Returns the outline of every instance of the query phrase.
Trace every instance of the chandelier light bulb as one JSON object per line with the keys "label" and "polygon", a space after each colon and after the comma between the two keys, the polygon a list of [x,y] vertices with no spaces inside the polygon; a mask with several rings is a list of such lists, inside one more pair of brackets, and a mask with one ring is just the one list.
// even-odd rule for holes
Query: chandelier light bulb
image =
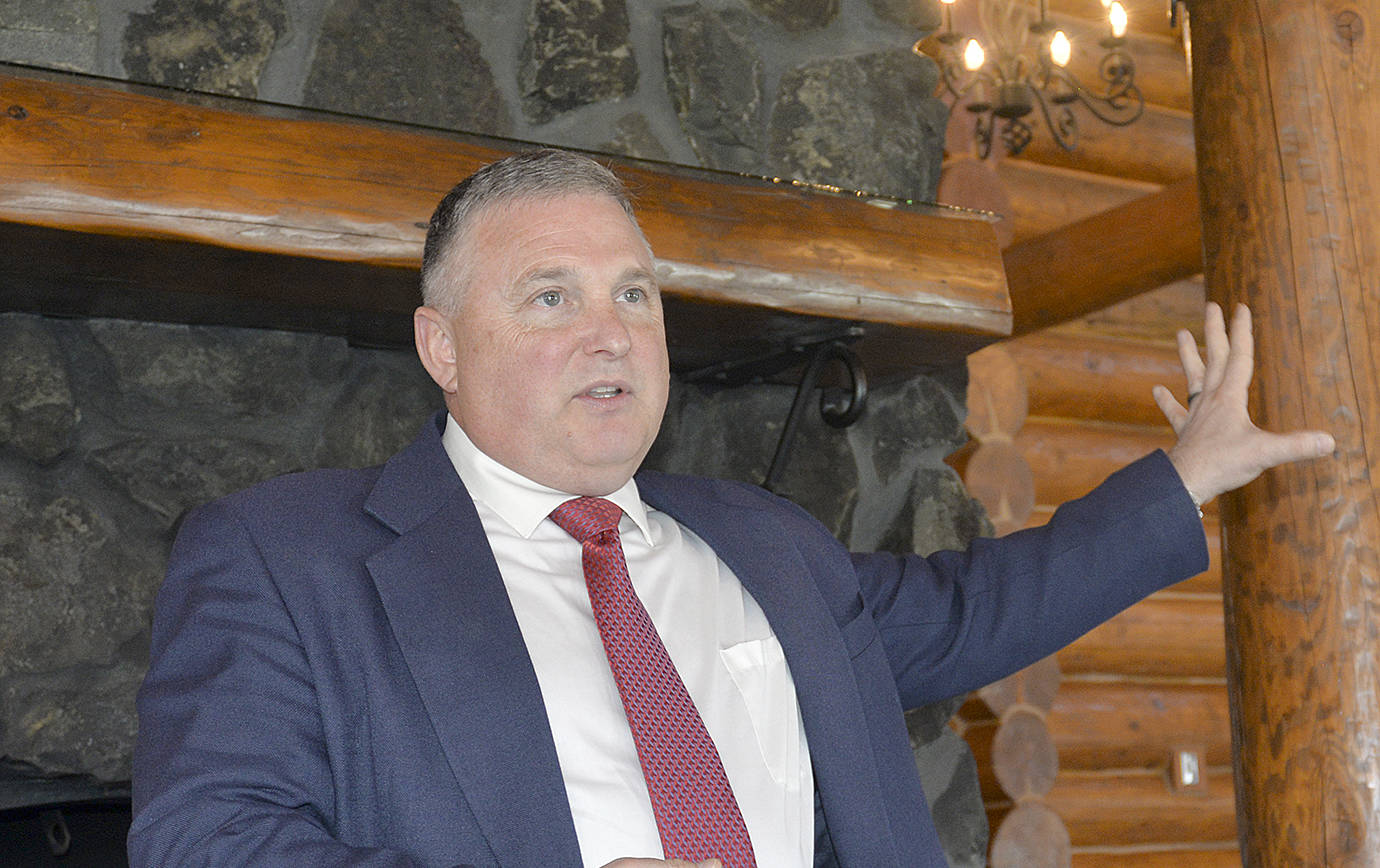
{"label": "chandelier light bulb", "polygon": [[1050,41],[1049,49],[1051,61],[1058,67],[1064,67],[1070,62],[1072,47],[1070,41],[1062,30],[1056,30]]}
{"label": "chandelier light bulb", "polygon": [[965,47],[963,56],[965,68],[971,72],[979,70],[985,64],[985,52],[981,45],[977,39],[969,39]]}
{"label": "chandelier light bulb", "polygon": [[[1102,6],[1106,9],[1110,6],[1113,0],[1101,0]],[[943,0],[943,2],[952,2],[952,0]]]}
{"label": "chandelier light bulb", "polygon": [[1121,39],[1125,36],[1128,26],[1127,14],[1120,0],[1111,0],[1107,10],[1113,38]]}
{"label": "chandelier light bulb", "polygon": [[958,0],[940,0],[940,2],[946,5],[951,5],[955,4]]}

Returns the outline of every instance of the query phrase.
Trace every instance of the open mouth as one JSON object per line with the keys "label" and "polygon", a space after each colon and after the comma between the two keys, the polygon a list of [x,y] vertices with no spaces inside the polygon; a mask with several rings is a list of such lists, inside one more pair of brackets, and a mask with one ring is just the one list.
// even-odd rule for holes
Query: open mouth
{"label": "open mouth", "polygon": [[587,396],[597,399],[608,399],[616,397],[623,394],[624,390],[620,387],[614,386],[595,386],[585,392]]}

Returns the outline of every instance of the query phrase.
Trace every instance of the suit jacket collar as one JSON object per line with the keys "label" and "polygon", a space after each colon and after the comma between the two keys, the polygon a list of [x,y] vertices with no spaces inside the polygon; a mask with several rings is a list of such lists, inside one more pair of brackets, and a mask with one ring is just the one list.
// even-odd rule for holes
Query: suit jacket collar
{"label": "suit jacket collar", "polygon": [[400,536],[366,561],[386,614],[453,773],[499,864],[581,864],[578,843],[540,690],[501,577],[473,504],[440,443],[443,412],[427,423],[418,439],[387,463],[363,508]]}
{"label": "suit jacket collar", "polygon": [[[500,864],[580,864],[579,849],[541,693],[504,585],[473,505],[440,442],[445,413],[437,413],[414,442],[387,463],[364,508],[400,537],[367,561],[389,620],[456,778]],[[809,743],[814,774],[840,863],[873,866],[894,865],[895,853],[863,708],[847,649],[801,553],[772,514],[756,498],[706,497],[703,486],[653,472],[638,476],[640,496],[702,537],[736,574],[771,622],[790,666]]]}
{"label": "suit jacket collar", "polygon": [[[645,472],[638,475],[639,490],[644,501],[670,515],[705,540],[734,573],[762,609],[780,642],[791,672],[807,738],[814,775],[839,865],[895,866],[896,846],[889,826],[865,708],[871,706],[860,693],[848,649],[812,574],[812,569],[793,534],[782,525],[775,510],[765,509],[762,497],[734,486],[719,487],[710,482]],[[722,496],[705,496],[714,489]]]}

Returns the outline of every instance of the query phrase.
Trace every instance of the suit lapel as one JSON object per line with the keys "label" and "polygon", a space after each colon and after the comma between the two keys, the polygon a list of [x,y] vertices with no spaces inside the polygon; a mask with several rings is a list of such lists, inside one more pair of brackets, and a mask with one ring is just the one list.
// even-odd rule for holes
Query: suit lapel
{"label": "suit lapel", "polygon": [[579,864],[579,849],[539,686],[497,567],[472,502],[449,463],[435,428],[429,427],[417,441],[387,465],[364,508],[400,534],[398,539],[366,561],[387,616],[451,769],[499,864]]}
{"label": "suit lapel", "polygon": [[815,781],[830,827],[832,840],[841,865],[887,866],[895,864],[895,847],[886,818],[864,704],[841,633],[817,587],[800,549],[782,526],[758,504],[688,496],[673,478],[647,473],[638,479],[640,496],[648,503],[667,513],[701,537],[731,569],[765,613],[788,661],[807,737]]}

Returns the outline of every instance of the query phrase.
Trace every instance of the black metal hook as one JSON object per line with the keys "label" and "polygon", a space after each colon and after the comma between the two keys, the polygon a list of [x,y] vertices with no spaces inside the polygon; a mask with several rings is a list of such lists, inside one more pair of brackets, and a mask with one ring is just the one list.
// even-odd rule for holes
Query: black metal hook
{"label": "black metal hook", "polygon": [[771,464],[761,486],[775,493],[804,410],[807,398],[815,389],[828,362],[835,360],[842,363],[852,385],[849,390],[827,389],[821,390],[819,408],[825,422],[834,428],[846,428],[857,420],[865,409],[868,393],[867,379],[861,361],[847,344],[839,340],[831,340],[816,345],[797,389]]}

